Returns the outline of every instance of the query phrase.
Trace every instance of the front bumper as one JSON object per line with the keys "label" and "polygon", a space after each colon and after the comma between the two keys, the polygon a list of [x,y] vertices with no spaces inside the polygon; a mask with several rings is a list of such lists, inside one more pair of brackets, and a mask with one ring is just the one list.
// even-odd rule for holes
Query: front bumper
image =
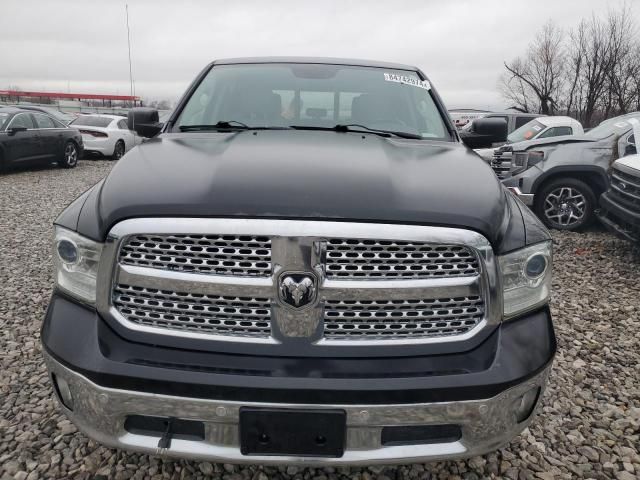
{"label": "front bumper", "polygon": [[[502,324],[479,344],[457,352],[433,354],[427,346],[423,355],[395,358],[297,358],[258,356],[249,349],[245,355],[185,350],[129,341],[116,334],[95,310],[84,307],[56,293],[53,297],[44,322],[41,336],[46,363],[51,373],[68,384],[73,401],[72,410],[62,407],[70,419],[89,436],[107,445],[152,453],[156,452],[161,435],[142,435],[125,429],[125,419],[130,415],[142,415],[202,422],[205,434],[201,440],[174,439],[165,454],[174,456],[230,462],[263,463],[345,464],[402,463],[472,456],[496,449],[507,442],[530,422],[531,414],[516,420],[514,405],[523,394],[535,388],[543,391],[556,346],[549,310],[544,308]],[[238,412],[242,406],[287,408],[342,409],[347,414],[347,441],[345,454],[339,458],[315,458],[280,456],[244,456],[239,449]],[[382,428],[407,425],[454,425],[460,428],[460,438],[433,443],[382,445]]]}
{"label": "front bumper", "polygon": [[[45,361],[51,374],[66,381],[73,400],[73,412],[60,403],[61,407],[77,427],[90,437],[108,446],[191,459],[238,463],[322,465],[333,464],[411,463],[479,455],[500,448],[526,427],[533,417],[533,413],[518,424],[514,407],[525,393],[538,388],[537,405],[546,384],[550,366],[531,378],[491,398],[469,401],[387,405],[331,405],[240,402],[171,396],[101,387],[58,362],[45,352]],[[344,456],[338,458],[244,455],[240,452],[239,437],[239,412],[241,407],[304,409],[340,409],[346,411],[347,421],[346,446]],[[129,415],[141,415],[197,421],[204,424],[204,440],[174,439],[168,449],[158,449],[159,436],[138,434],[125,429],[125,421]],[[395,445],[383,445],[381,441],[383,426],[438,425],[459,425],[462,434],[458,440],[439,443]]]}
{"label": "front bumper", "polygon": [[600,209],[595,213],[600,221],[612,232],[622,239],[640,243],[640,212],[635,212],[623,206],[612,198],[608,191],[600,196]]}

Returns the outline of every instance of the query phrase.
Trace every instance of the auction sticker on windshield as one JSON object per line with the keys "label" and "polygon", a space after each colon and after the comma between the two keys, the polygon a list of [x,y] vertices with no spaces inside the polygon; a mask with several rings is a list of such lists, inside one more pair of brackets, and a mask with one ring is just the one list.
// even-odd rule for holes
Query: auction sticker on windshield
{"label": "auction sticker on windshield", "polygon": [[385,81],[393,82],[398,83],[410,85],[428,90],[430,90],[430,83],[426,80],[420,80],[416,78],[411,77],[397,74],[389,73],[384,73],[384,77]]}

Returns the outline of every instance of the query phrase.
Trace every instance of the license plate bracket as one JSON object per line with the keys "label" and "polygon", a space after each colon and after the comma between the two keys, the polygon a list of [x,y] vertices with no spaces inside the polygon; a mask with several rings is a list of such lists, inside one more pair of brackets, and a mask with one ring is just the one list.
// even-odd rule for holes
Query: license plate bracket
{"label": "license plate bracket", "polygon": [[342,410],[306,409],[273,409],[242,407],[240,411],[240,447],[242,455],[293,456],[324,457],[338,458],[343,456],[346,438],[346,412]]}

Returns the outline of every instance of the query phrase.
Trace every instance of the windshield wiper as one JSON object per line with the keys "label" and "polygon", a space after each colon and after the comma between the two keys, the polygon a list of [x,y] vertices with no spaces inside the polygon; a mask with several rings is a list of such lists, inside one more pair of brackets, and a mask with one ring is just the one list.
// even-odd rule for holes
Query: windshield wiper
{"label": "windshield wiper", "polygon": [[407,132],[395,131],[370,128],[364,125],[358,124],[338,124],[333,127],[307,126],[301,126],[291,125],[290,128],[302,130],[316,130],[325,131],[348,132],[362,132],[362,130],[384,137],[389,137],[394,136],[402,138],[415,139],[424,139],[420,135]]}
{"label": "windshield wiper", "polygon": [[281,130],[288,129],[291,127],[277,126],[250,126],[238,121],[232,120],[227,121],[220,121],[215,124],[205,124],[181,125],[179,128],[181,132],[195,131],[220,130]]}

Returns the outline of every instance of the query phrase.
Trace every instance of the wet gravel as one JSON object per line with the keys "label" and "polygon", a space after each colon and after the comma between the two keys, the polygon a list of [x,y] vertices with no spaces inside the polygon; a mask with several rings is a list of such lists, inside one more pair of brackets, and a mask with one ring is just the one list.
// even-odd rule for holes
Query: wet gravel
{"label": "wet gravel", "polygon": [[559,350],[540,414],[527,430],[499,452],[467,460],[389,467],[304,469],[296,467],[237,466],[170,460],[105,448],[86,438],[58,411],[40,354],[39,329],[52,287],[50,238],[52,233],[51,222],[64,206],[107,173],[114,163],[106,161],[81,161],[76,170],[49,169],[0,173],[0,480],[49,478],[150,479],[221,478],[228,480],[307,479],[323,480],[352,479],[362,480],[506,478],[510,479],[593,478],[614,478],[625,480],[640,478],[640,266],[640,255],[632,246],[598,230],[583,234],[555,233],[555,274],[552,307],[558,336]]}

